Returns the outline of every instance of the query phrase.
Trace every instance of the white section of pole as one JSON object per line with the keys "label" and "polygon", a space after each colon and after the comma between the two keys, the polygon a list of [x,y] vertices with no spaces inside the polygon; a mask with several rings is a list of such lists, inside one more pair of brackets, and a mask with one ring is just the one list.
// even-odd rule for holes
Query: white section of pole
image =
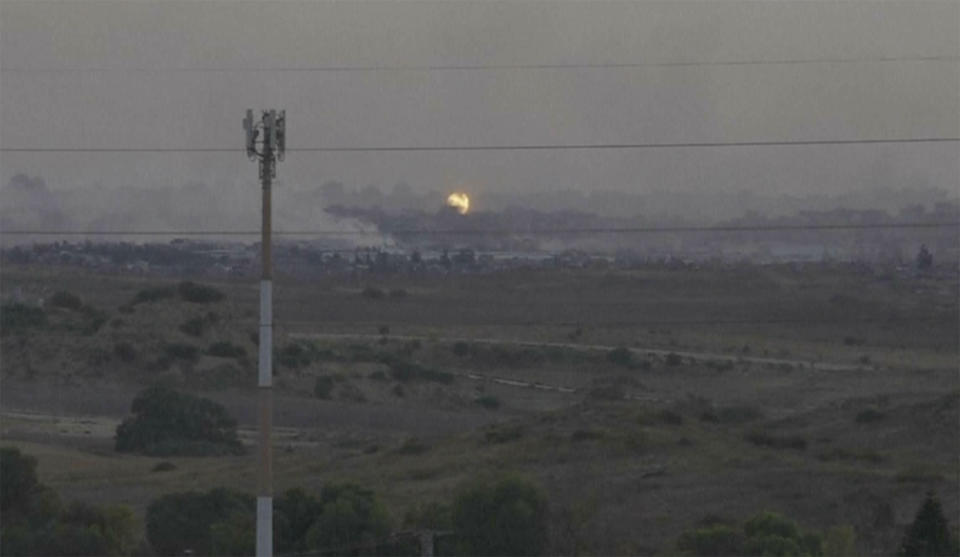
{"label": "white section of pole", "polygon": [[273,524],[272,509],[273,500],[272,496],[257,496],[257,503],[256,547],[256,556],[271,556],[273,549],[273,533],[272,528]]}

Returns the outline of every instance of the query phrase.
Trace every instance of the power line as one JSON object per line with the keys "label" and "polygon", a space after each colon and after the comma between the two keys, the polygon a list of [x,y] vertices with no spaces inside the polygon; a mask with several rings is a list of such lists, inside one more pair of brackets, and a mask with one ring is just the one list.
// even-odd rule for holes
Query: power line
{"label": "power line", "polygon": [[[559,150],[611,150],[691,148],[756,147],[781,146],[822,146],[930,143],[947,143],[960,142],[960,137],[922,137],[916,138],[862,139],[828,139],[818,140],[699,142],[639,143],[556,144],[529,144],[418,146],[363,146],[301,147],[287,148],[287,152],[335,153],[340,152],[420,152],[443,151],[536,151]],[[2,147],[0,152],[19,153],[47,152],[54,153],[243,153],[243,149],[239,147],[205,147],[183,148],[131,147]]]}
{"label": "power line", "polygon": [[[865,223],[749,225],[601,227],[513,229],[501,228],[472,228],[369,230],[298,230],[274,231],[273,235],[290,236],[370,236],[393,235],[472,235],[494,234],[539,235],[584,234],[629,234],[737,232],[821,231],[878,230],[893,229],[935,229],[960,227],[960,221],[948,222]],[[11,229],[0,230],[0,234],[15,236],[196,236],[258,236],[260,231],[253,230],[50,230]]]}
{"label": "power line", "polygon": [[685,61],[681,60],[653,62],[603,63],[546,63],[524,64],[460,64],[414,65],[317,66],[305,67],[292,66],[280,67],[227,67],[223,66],[203,67],[103,67],[66,68],[0,68],[0,72],[28,74],[73,73],[257,73],[269,72],[330,73],[416,72],[562,70],[579,69],[627,69],[650,68],[757,66],[780,65],[853,64],[921,62],[926,63],[960,62],[960,56],[919,56],[915,57],[814,58],[725,60],[713,61]]}

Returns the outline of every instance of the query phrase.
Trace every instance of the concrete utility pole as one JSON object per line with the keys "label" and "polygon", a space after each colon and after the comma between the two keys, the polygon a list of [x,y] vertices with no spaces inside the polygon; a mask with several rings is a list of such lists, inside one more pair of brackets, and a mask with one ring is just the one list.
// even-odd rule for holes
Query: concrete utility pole
{"label": "concrete utility pole", "polygon": [[[273,405],[272,378],[272,339],[273,335],[272,308],[271,195],[271,181],[276,175],[276,161],[284,159],[285,143],[285,111],[264,110],[261,123],[254,123],[252,110],[248,109],[243,124],[246,134],[246,153],[251,160],[259,159],[259,174],[262,184],[262,271],[260,287],[260,325],[259,330],[258,401],[259,430],[258,443],[258,483],[256,541],[256,557],[271,557],[273,552],[273,527],[272,449],[271,440]],[[258,139],[262,132],[259,151],[257,151]]]}

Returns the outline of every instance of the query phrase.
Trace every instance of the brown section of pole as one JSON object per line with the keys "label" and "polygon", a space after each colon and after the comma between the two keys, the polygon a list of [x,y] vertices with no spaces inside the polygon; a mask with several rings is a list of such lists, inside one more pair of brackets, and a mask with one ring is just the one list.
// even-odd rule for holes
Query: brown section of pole
{"label": "brown section of pole", "polygon": [[264,155],[262,163],[263,181],[262,206],[262,236],[261,240],[262,250],[262,280],[272,280],[272,262],[271,239],[272,222],[271,199],[271,177],[273,170],[273,153],[268,151]]}
{"label": "brown section of pole", "polygon": [[[272,496],[272,443],[271,439],[273,407],[272,374],[272,369],[265,385],[261,384],[258,389],[259,435],[258,496]],[[262,160],[262,184],[263,188],[262,207],[262,236],[261,240],[262,254],[262,281],[271,281],[272,273],[271,232],[272,228],[271,193],[271,180],[274,162],[272,149],[266,147]],[[272,322],[268,330],[272,336]]]}

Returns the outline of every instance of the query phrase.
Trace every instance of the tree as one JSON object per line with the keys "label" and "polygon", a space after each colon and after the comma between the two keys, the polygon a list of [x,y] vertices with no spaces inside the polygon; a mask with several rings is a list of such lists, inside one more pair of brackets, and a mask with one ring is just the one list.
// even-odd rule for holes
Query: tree
{"label": "tree", "polygon": [[918,511],[914,520],[904,537],[898,554],[904,556],[956,556],[958,551],[957,543],[951,535],[939,501],[932,492],[928,492],[926,498]]}
{"label": "tree", "polygon": [[242,454],[243,448],[236,434],[236,422],[222,406],[208,399],[176,392],[163,387],[151,387],[139,393],[132,403],[133,416],[126,419],[117,427],[115,448],[120,452],[130,451],[159,456],[174,454],[196,455],[215,454]]}
{"label": "tree", "polygon": [[541,490],[529,481],[511,475],[492,483],[476,483],[461,490],[453,505],[452,522],[458,541],[460,553],[467,555],[499,556],[504,555],[539,555],[544,552],[547,539],[547,501]]}
{"label": "tree", "polygon": [[[194,492],[184,492],[165,495],[149,504],[146,515],[146,527],[147,539],[157,553],[161,555],[181,555],[188,549],[200,555],[218,555],[236,550],[238,543],[226,541],[228,534],[237,532],[243,521],[238,515],[246,514],[252,517],[254,513],[254,498],[249,495],[221,488],[217,488],[206,493]],[[252,553],[253,547],[249,546],[245,554]]]}
{"label": "tree", "polygon": [[11,447],[2,447],[0,451],[0,513],[7,517],[7,513],[23,513],[27,511],[31,499],[40,488],[36,474],[37,459],[31,456],[21,454],[19,449]]}
{"label": "tree", "polygon": [[917,256],[916,265],[919,270],[926,270],[931,268],[933,264],[933,257],[931,253],[925,245],[921,245],[920,249]]}

